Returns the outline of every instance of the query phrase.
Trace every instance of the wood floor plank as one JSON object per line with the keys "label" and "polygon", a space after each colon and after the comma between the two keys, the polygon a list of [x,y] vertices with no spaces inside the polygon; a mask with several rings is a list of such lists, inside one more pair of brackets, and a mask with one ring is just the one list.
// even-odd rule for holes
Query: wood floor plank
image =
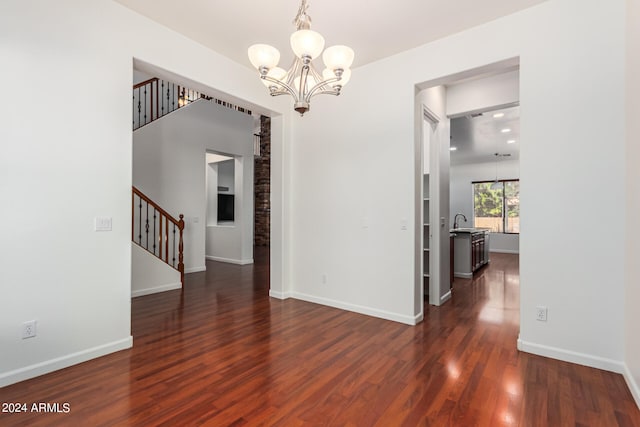
{"label": "wood floor plank", "polygon": [[0,414],[0,426],[155,426],[200,425],[223,426],[420,426],[640,426],[640,413],[621,375],[518,352],[515,345],[519,330],[519,304],[518,259],[516,255],[493,254],[491,264],[470,280],[456,279],[452,299],[441,307],[425,306],[424,322],[414,327],[300,301],[268,298],[268,253],[257,248],[255,265],[240,266],[207,261],[207,271],[187,275],[185,292],[173,291],[136,298],[132,301],[133,348],[0,389],[0,402],[69,402],[70,413],[42,413]]}

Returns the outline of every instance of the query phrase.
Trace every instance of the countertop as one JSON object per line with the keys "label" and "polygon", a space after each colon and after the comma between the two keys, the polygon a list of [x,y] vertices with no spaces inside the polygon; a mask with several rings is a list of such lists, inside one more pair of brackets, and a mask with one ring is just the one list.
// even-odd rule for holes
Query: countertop
{"label": "countertop", "polygon": [[489,229],[483,228],[458,228],[456,229],[450,229],[450,234],[470,234],[481,233],[485,233],[489,232]]}

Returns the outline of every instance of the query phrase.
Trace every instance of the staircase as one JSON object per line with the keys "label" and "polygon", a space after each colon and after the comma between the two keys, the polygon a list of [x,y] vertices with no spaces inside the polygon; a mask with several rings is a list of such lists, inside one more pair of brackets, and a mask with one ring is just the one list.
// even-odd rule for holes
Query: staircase
{"label": "staircase", "polygon": [[184,271],[183,234],[185,223],[183,214],[179,214],[179,219],[175,219],[157,204],[135,187],[132,187],[132,241],[180,273],[180,278],[184,291]]}

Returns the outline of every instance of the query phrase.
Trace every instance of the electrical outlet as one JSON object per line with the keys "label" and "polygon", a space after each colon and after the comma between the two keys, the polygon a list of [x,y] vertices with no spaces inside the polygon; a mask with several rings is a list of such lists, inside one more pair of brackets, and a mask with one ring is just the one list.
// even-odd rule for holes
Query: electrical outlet
{"label": "electrical outlet", "polygon": [[547,320],[547,307],[543,306],[537,306],[536,309],[536,320],[546,322]]}
{"label": "electrical outlet", "polygon": [[37,323],[36,319],[31,321],[25,322],[23,323],[22,332],[22,339],[24,339],[31,338],[36,336],[36,331]]}
{"label": "electrical outlet", "polygon": [[328,274],[324,273],[321,278],[322,284],[326,284],[328,279],[327,280],[327,275]]}

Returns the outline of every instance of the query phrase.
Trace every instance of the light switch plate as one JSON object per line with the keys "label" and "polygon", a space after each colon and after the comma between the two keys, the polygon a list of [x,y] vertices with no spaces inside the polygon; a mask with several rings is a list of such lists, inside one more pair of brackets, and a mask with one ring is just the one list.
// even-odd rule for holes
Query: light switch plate
{"label": "light switch plate", "polygon": [[97,231],[112,231],[112,218],[110,217],[95,217],[94,222],[94,230]]}

